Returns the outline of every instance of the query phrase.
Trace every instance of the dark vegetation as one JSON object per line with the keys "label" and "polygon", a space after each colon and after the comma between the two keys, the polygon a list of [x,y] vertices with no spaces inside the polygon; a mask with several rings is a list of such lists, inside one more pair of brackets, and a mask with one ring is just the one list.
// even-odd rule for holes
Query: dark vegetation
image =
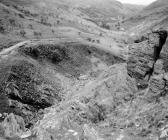
{"label": "dark vegetation", "polygon": [[120,58],[116,57],[107,52],[102,51],[94,47],[91,47],[87,45],[75,43],[61,43],[63,44],[55,45],[51,45],[47,44],[43,45],[43,44],[36,46],[24,48],[21,48],[20,51],[25,55],[31,56],[33,58],[41,62],[47,61],[53,64],[58,68],[59,67],[61,67],[61,72],[64,72],[69,73],[75,76],[77,76],[81,73],[85,73],[91,69],[92,69],[91,57],[93,56],[100,59],[100,60],[104,62],[108,65],[111,65],[117,63],[123,62],[125,61]]}
{"label": "dark vegetation", "polygon": [[55,101],[59,102],[62,100],[59,96],[59,90],[55,87],[53,87],[51,83],[44,77],[40,71],[40,68],[39,68],[32,63],[22,60],[15,60],[15,62],[9,65],[9,63],[3,66],[3,69],[0,70],[0,72],[6,76],[1,82],[0,88],[2,97],[1,100],[2,103],[6,103],[1,107],[1,112],[13,113],[23,117],[25,121],[25,123],[31,123],[31,119],[33,121],[37,120],[37,119],[39,115],[37,114],[38,110],[43,109],[52,105]]}

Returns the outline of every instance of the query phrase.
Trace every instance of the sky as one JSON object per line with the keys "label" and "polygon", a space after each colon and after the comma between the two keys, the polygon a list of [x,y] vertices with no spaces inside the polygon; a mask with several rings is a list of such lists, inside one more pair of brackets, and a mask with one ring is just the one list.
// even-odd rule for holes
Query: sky
{"label": "sky", "polygon": [[147,5],[157,0],[117,0],[123,3],[135,4],[142,5]]}

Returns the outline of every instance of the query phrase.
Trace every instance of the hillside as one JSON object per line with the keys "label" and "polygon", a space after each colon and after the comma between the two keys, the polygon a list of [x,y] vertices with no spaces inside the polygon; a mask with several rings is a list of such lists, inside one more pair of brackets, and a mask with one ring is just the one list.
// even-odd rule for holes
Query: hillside
{"label": "hillside", "polygon": [[[117,30],[116,24],[118,24],[118,17],[122,17],[126,14],[130,12],[130,10],[128,10],[120,3],[116,1],[110,0],[104,1],[100,0],[99,2],[92,1],[92,2],[88,1],[82,2],[84,1],[68,1],[64,0],[60,1],[50,1],[50,3],[46,0],[41,1],[37,0],[33,1],[17,0],[0,0],[0,7],[1,13],[0,17],[1,47],[8,46],[18,41],[28,39],[51,38],[60,37],[60,35],[58,27],[72,27],[88,33],[102,34],[106,32],[101,28],[99,26],[109,29],[110,27],[107,23],[112,22],[111,28]],[[131,13],[133,12],[131,9]]]}
{"label": "hillside", "polygon": [[138,5],[123,4],[115,0],[18,0],[0,0],[0,108],[0,140],[158,140],[162,139],[165,140],[168,136],[168,101],[168,57],[167,40],[168,36],[167,15],[167,0],[159,0],[146,7]]}
{"label": "hillside", "polygon": [[153,3],[146,7],[142,10],[140,12],[124,21],[123,26],[124,27],[130,30],[127,31],[133,32],[133,31],[138,33],[142,33],[149,32],[152,30],[154,30],[162,27],[167,29],[168,9],[168,1],[166,0],[158,0],[154,2]]}

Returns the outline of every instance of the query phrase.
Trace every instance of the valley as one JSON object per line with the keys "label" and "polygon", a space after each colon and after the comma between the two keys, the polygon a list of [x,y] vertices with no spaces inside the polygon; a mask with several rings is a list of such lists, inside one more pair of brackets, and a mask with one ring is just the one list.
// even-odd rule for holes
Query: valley
{"label": "valley", "polygon": [[167,0],[158,0],[147,6],[126,4],[120,2],[115,0],[39,0],[0,0],[0,108],[0,140],[160,140],[164,140],[168,137],[167,133],[168,117],[168,63],[168,51],[167,47],[168,43],[167,38],[168,33],[167,18],[167,9],[168,5]]}

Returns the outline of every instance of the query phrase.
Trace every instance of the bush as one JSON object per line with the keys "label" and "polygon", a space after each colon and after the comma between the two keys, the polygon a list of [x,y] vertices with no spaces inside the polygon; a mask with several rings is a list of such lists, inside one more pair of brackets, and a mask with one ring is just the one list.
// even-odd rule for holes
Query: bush
{"label": "bush", "polygon": [[19,13],[18,15],[20,18],[24,18],[24,15]]}
{"label": "bush", "polygon": [[10,13],[8,9],[3,9],[3,13],[4,12],[8,14]]}
{"label": "bush", "polygon": [[20,35],[23,37],[25,37],[26,33],[23,29],[20,31]]}
{"label": "bush", "polygon": [[5,28],[2,26],[0,26],[0,33],[5,33]]}
{"label": "bush", "polygon": [[106,29],[110,30],[110,26],[105,23],[103,23],[101,27]]}
{"label": "bush", "polygon": [[37,31],[34,31],[34,35],[37,39],[38,38],[42,36],[42,33]]}
{"label": "bush", "polygon": [[9,19],[9,23],[13,26],[16,26],[16,22],[15,19]]}
{"label": "bush", "polygon": [[92,40],[91,38],[87,38],[87,39],[90,43]]}
{"label": "bush", "polygon": [[33,25],[31,23],[30,25],[29,23],[28,28],[33,29]]}
{"label": "bush", "polygon": [[43,16],[41,16],[40,23],[44,24],[45,26],[47,23],[48,18]]}
{"label": "bush", "polygon": [[52,31],[53,35],[55,32],[53,28]]}

